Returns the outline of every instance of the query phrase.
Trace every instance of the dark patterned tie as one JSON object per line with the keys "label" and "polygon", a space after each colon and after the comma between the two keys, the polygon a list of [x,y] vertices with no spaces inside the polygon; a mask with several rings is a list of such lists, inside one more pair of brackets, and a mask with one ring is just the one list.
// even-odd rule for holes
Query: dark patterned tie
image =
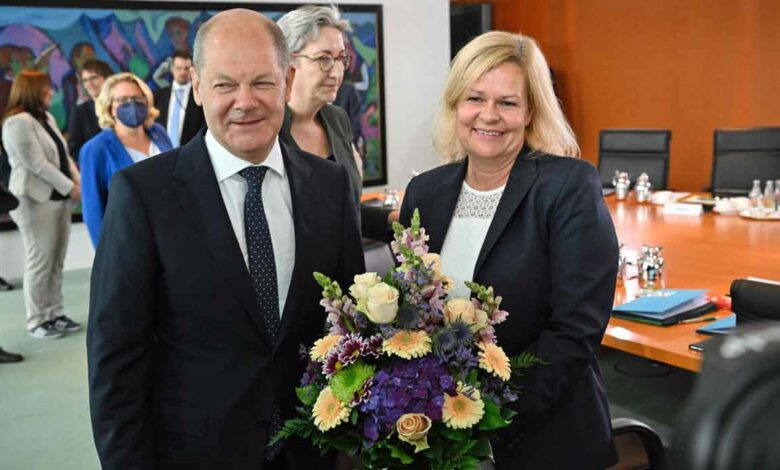
{"label": "dark patterned tie", "polygon": [[278,295],[278,287],[273,247],[268,224],[264,209],[261,189],[268,167],[262,166],[250,166],[239,172],[245,178],[248,188],[245,200],[244,214],[245,232],[249,263],[249,270],[256,298],[260,308],[260,313],[266,326],[266,330],[270,338],[275,338],[279,331],[280,325]]}
{"label": "dark patterned tie", "polygon": [[[260,313],[266,326],[266,330],[270,338],[275,339],[280,329],[280,325],[276,269],[272,242],[269,228],[264,209],[261,189],[268,167],[249,166],[238,173],[246,180],[248,187],[245,202],[244,213],[245,233],[249,262],[249,270],[253,287],[260,309]],[[273,402],[271,409],[271,416],[269,429],[271,438],[281,429],[282,424],[279,406]],[[268,447],[266,451],[266,460],[272,460],[280,453],[282,445],[280,443],[273,446]]]}

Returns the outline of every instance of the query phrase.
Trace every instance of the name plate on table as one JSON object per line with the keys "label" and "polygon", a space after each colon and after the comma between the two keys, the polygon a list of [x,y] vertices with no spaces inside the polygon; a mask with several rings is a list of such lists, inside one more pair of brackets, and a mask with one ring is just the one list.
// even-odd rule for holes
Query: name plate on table
{"label": "name plate on table", "polygon": [[703,213],[703,207],[701,204],[681,203],[668,203],[663,206],[663,213],[668,214],[674,215],[691,216],[701,216]]}

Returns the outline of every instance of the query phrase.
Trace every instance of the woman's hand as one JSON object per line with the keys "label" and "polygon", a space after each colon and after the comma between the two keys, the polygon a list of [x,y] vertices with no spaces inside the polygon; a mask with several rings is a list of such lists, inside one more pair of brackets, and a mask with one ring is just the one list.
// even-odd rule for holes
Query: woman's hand
{"label": "woman's hand", "polygon": [[72,189],[69,195],[70,199],[74,201],[81,201],[81,192],[80,185],[79,183],[74,181],[74,184]]}

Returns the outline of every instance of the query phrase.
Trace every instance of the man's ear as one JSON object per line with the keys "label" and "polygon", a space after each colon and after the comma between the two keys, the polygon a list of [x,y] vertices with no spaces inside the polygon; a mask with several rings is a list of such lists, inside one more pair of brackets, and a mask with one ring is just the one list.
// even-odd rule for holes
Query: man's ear
{"label": "man's ear", "polygon": [[198,106],[202,106],[202,100],[200,92],[200,87],[201,83],[198,75],[193,66],[190,70],[192,85],[193,98],[195,102]]}
{"label": "man's ear", "polygon": [[293,83],[296,71],[294,67],[290,66],[287,73],[285,89],[285,103],[289,103],[291,96],[292,85]]}

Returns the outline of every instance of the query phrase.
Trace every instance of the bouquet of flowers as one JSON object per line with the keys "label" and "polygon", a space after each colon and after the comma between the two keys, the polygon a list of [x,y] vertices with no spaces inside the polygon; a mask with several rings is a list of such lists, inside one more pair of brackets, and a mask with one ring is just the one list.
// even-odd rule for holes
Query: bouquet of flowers
{"label": "bouquet of flowers", "polygon": [[347,296],[338,284],[321,273],[313,274],[323,289],[322,306],[326,309],[329,331],[309,349],[303,349],[308,365],[296,393],[302,404],[298,409],[300,417],[286,421],[269,446],[295,434],[307,439],[324,451],[333,450],[359,456],[364,466],[370,469],[388,468],[477,469],[480,461],[492,459],[489,437],[491,432],[509,425],[514,414],[505,405],[518,399],[518,389],[509,382],[511,377],[541,361],[528,352],[510,360],[497,342],[494,326],[504,321],[509,313],[500,309],[501,297],[495,296],[492,288],[468,282],[473,298],[449,298],[453,282],[441,270],[439,255],[428,252],[427,237],[416,210],[410,228],[394,223],[394,240],[391,246],[399,265],[382,278],[372,272],[356,276]]}

